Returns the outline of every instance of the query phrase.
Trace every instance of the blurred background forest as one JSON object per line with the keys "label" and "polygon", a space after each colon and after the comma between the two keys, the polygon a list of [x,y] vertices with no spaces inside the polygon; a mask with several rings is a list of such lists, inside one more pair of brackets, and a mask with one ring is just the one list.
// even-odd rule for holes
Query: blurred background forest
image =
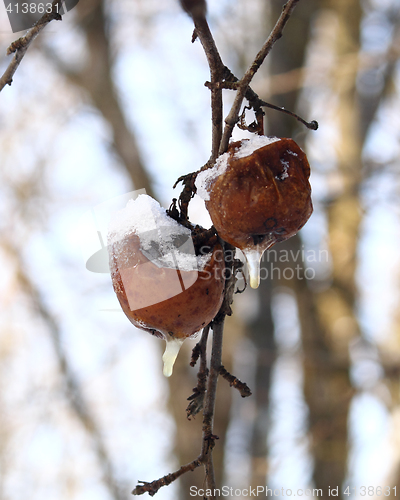
{"label": "blurred background forest", "polygon": [[[83,215],[106,201],[143,187],[166,207],[179,192],[171,187],[179,176],[198,169],[208,160],[211,147],[209,91],[203,84],[210,77],[200,43],[191,44],[192,23],[175,0],[83,0],[59,22],[52,22],[31,46],[9,87],[0,94],[0,259],[2,270],[0,284],[0,499],[127,500],[137,480],[152,481],[196,458],[200,451],[201,417],[187,422],[185,409],[196,380],[196,370],[188,367],[193,341],[186,342],[171,380],[163,378],[161,361],[163,342],[135,329],[118,309],[109,275],[88,272],[83,255],[88,239],[77,231]],[[271,135],[292,137],[306,150],[312,170],[314,214],[298,236],[273,248],[262,264],[269,273],[258,290],[249,290],[235,299],[234,314],[225,325],[224,366],[251,386],[254,396],[244,399],[223,380],[219,381],[215,431],[219,438],[214,453],[218,484],[239,488],[268,484],[272,488],[322,488],[326,499],[329,487],[355,488],[359,497],[361,486],[396,486],[400,495],[400,219],[399,200],[400,136],[400,5],[398,0],[301,0],[286,28],[252,85],[261,98],[319,121],[319,131],[309,132],[290,117],[267,109],[266,130]],[[240,78],[261,46],[282,9],[283,0],[208,0],[209,21],[224,63]],[[204,470],[198,469],[158,492],[156,499],[188,499],[190,485],[204,486]],[[14,39],[4,10],[0,15],[1,55]],[[191,203],[190,220],[209,225],[201,199]],[[234,95],[225,90],[225,111]],[[247,136],[239,129],[234,138]],[[1,59],[2,72],[9,61]]]}

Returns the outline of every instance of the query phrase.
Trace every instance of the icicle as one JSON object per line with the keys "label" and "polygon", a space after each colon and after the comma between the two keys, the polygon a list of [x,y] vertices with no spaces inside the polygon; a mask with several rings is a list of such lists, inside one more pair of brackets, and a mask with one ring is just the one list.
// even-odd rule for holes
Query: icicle
{"label": "icicle", "polygon": [[173,369],[174,364],[182,344],[184,339],[178,339],[168,336],[166,339],[166,348],[162,358],[164,365],[163,372],[164,376],[169,377],[172,375]]}
{"label": "icicle", "polygon": [[263,252],[256,249],[252,249],[250,250],[242,250],[245,256],[249,267],[250,283],[251,288],[258,288],[260,281],[260,262]]}

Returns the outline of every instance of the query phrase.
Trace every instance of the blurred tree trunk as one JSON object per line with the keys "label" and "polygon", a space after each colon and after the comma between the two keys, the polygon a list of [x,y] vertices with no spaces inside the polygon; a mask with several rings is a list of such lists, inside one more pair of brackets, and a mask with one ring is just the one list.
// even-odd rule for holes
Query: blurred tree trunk
{"label": "blurred tree trunk", "polygon": [[[359,332],[355,311],[356,289],[354,280],[360,219],[358,187],[360,181],[362,142],[360,138],[360,121],[355,87],[356,67],[345,79],[341,78],[332,83],[338,97],[337,124],[339,130],[338,157],[338,167],[343,183],[343,189],[340,195],[327,206],[329,229],[329,244],[333,266],[331,287],[319,293],[309,288],[305,279],[293,280],[289,283],[296,294],[302,333],[304,357],[304,391],[309,410],[309,428],[314,466],[313,476],[315,487],[323,490],[324,496],[328,496],[328,486],[341,486],[346,476],[348,442],[347,427],[348,412],[353,392],[349,378],[349,343]],[[319,7],[331,7],[338,16],[338,26],[336,55],[339,60],[349,54],[359,53],[359,28],[361,12],[358,0],[318,3]],[[307,40],[308,26],[306,31],[298,32],[296,36],[284,38],[282,46],[278,44],[272,54],[272,71],[286,72],[302,65],[300,56],[305,53],[298,48]],[[280,135],[290,134],[290,128],[283,119],[276,123],[272,114],[271,132]],[[292,92],[279,97],[278,104],[291,109],[295,108],[296,94]],[[286,242],[286,247],[296,252],[301,249],[301,240],[297,237]],[[304,19],[311,20],[313,13],[310,9]]]}
{"label": "blurred tree trunk", "polygon": [[[393,458],[388,477],[384,484],[396,487],[396,490],[391,489],[389,498],[397,498],[400,491],[400,444],[399,440],[400,432],[400,316],[398,307],[393,319],[392,334],[385,338],[383,344],[379,344],[380,352],[380,357],[384,371],[384,382],[389,391],[390,396],[388,399],[387,392],[379,391],[379,395],[390,411],[392,428],[391,433],[390,440],[393,447]],[[386,52],[385,57],[381,58],[380,63],[386,66],[384,82],[379,92],[372,95],[364,107],[365,111],[371,122],[379,108],[379,105],[386,99],[395,101],[393,98],[393,90],[396,84],[395,73],[396,61],[398,64],[400,33],[400,20],[399,15],[388,18],[394,27],[391,43]],[[382,163],[380,166],[384,172],[386,165]],[[390,17],[390,11],[385,14]],[[396,274],[399,275],[399,269]]]}
{"label": "blurred tree trunk", "polygon": [[[353,393],[349,377],[349,343],[360,334],[355,308],[357,295],[355,280],[361,211],[358,192],[362,169],[361,158],[363,143],[361,136],[361,126],[356,87],[357,66],[342,65],[337,68],[348,72],[332,81],[332,86],[337,98],[337,124],[339,137],[336,149],[338,163],[337,167],[342,184],[341,193],[329,202],[326,209],[328,219],[329,245],[332,261],[332,285],[327,289],[310,297],[305,282],[299,283],[298,295],[300,315],[302,324],[305,359],[304,364],[305,376],[304,391],[310,411],[310,431],[312,439],[312,450],[315,461],[314,480],[317,488],[322,488],[325,497],[330,486],[338,486],[340,490],[346,475],[348,446],[347,428],[349,407]],[[336,52],[337,62],[359,52],[359,33],[361,17],[361,9],[358,0],[325,3],[334,11],[338,21],[336,40]],[[312,317],[310,308],[316,309]]]}
{"label": "blurred tree trunk", "polygon": [[[272,288],[277,284],[269,279],[261,281],[258,291],[259,299],[258,316],[248,325],[247,332],[254,343],[258,352],[255,370],[255,393],[256,407],[252,433],[251,446],[252,475],[250,481],[252,487],[266,484],[268,469],[267,457],[268,453],[267,444],[269,425],[268,413],[271,378],[271,372],[276,356],[276,347],[273,336],[274,328],[271,307]],[[269,57],[270,68],[272,75],[284,73],[303,66],[309,33],[310,22],[315,8],[315,1],[309,1],[298,6],[292,15],[283,37],[274,47]],[[295,123],[293,118],[275,111],[267,111],[268,134],[284,137],[291,137]],[[290,109],[295,109],[298,93],[298,88],[289,93],[273,96],[272,103]],[[271,2],[270,22],[274,23],[282,10],[282,2],[278,1]],[[260,95],[268,101],[270,96]]]}

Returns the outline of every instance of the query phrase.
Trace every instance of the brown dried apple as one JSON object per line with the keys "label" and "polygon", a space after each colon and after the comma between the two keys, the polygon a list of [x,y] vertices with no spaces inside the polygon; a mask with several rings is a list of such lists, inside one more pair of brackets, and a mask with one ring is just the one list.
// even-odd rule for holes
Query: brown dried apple
{"label": "brown dried apple", "polygon": [[218,243],[212,248],[207,247],[208,252],[198,256],[192,243],[190,230],[181,226],[167,215],[157,202],[146,195],[142,195],[124,210],[114,222],[109,233],[109,250],[111,275],[114,289],[123,311],[128,318],[135,326],[166,340],[167,346],[163,358],[165,376],[171,375],[173,364],[184,339],[194,335],[214,318],[222,303],[224,287],[223,271],[224,265],[222,248]]}
{"label": "brown dried apple", "polygon": [[310,168],[305,154],[292,139],[257,136],[250,140],[246,139],[230,144],[227,152],[219,157],[214,167],[200,173],[195,181],[199,193],[204,199],[212,221],[220,237],[229,243],[241,249],[245,255],[249,265],[250,277],[250,285],[256,289],[259,284],[260,260],[264,251],[276,243],[295,235],[306,222],[312,213],[311,190],[309,182]]}

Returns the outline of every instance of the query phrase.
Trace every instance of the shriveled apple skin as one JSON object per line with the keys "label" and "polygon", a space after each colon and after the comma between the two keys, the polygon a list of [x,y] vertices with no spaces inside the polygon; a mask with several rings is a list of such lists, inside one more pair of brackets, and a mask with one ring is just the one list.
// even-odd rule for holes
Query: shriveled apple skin
{"label": "shriveled apple skin", "polygon": [[210,184],[209,195],[206,205],[214,225],[220,237],[229,243],[241,249],[248,249],[258,245],[265,249],[296,234],[312,214],[311,190],[309,182],[310,168],[305,154],[292,139],[284,138],[256,150],[250,155],[243,158],[234,158],[235,153],[241,145],[241,142],[232,143],[228,149],[229,157],[227,169]]}
{"label": "shriveled apple skin", "polygon": [[210,260],[206,265],[203,271],[179,271],[168,268],[159,268],[145,257],[140,249],[140,240],[136,234],[131,234],[123,240],[113,244],[110,253],[110,264],[113,287],[124,313],[135,326],[151,333],[161,338],[174,338],[181,339],[192,336],[211,321],[217,313],[222,303],[224,292],[224,266],[222,249],[219,243],[215,246]]}

